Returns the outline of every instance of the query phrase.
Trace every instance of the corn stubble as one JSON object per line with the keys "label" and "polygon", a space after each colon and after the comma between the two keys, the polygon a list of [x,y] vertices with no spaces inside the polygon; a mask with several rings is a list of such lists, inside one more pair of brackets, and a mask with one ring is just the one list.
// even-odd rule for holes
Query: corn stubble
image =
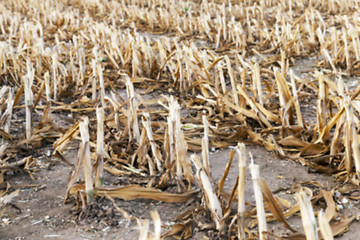
{"label": "corn stubble", "polygon": [[[244,144],[237,145],[239,176],[229,196],[222,191],[236,152],[232,154],[217,189],[213,189],[208,149],[235,146],[240,142],[260,145],[284,158],[299,162],[316,171],[331,174],[340,182],[349,182],[358,187],[360,168],[359,135],[360,87],[355,89],[349,82],[350,77],[359,75],[360,47],[357,10],[358,1],[240,1],[168,1],[161,0],[119,1],[56,1],[32,1],[26,4],[21,1],[4,0],[0,4],[0,63],[1,85],[0,92],[1,180],[8,169],[22,167],[28,170],[37,165],[32,156],[18,160],[17,153],[28,156],[31,149],[39,149],[52,142],[54,155],[74,167],[65,192],[65,201],[74,198],[82,202],[83,210],[98,197],[104,196],[126,200],[144,198],[173,203],[185,202],[198,196],[204,201],[195,210],[212,218],[213,224],[197,223],[201,229],[216,229],[220,236],[242,239],[258,237],[264,240],[268,235],[266,222],[276,220],[290,231],[288,238],[299,236],[286,220],[301,210],[306,238],[315,239],[319,236],[308,193],[301,190],[296,196],[300,204],[292,205],[274,195],[260,177],[255,164],[249,164],[253,175],[257,214],[245,208],[245,191],[246,153]],[[179,216],[175,225],[165,234],[160,233],[160,218],[156,211],[152,213],[155,229],[150,235],[149,222],[138,222],[141,231],[140,239],[174,236],[180,239],[191,237],[197,217],[193,211]],[[354,219],[341,217],[337,223],[333,218],[337,213],[331,201],[334,196],[333,192],[321,194],[328,204],[325,214],[319,213],[319,224],[322,236],[326,239],[341,234]],[[103,184],[107,174],[129,178],[129,185],[110,187]],[[299,59],[310,59],[311,70],[304,76],[298,69]],[[70,114],[74,120],[71,126],[61,126],[51,120]],[[66,159],[66,153],[75,145],[78,149],[78,157],[75,165]],[[15,194],[2,189],[0,196],[2,200],[11,199]],[[238,196],[238,213],[234,215],[230,209]],[[309,104],[316,105],[314,114],[310,113]],[[195,154],[189,158],[189,151],[201,153],[201,158]],[[194,177],[200,186],[201,193],[195,188]],[[146,94],[152,94],[152,100],[143,100]],[[84,182],[76,183],[83,171]],[[20,116],[21,123],[14,121],[14,115]]]}

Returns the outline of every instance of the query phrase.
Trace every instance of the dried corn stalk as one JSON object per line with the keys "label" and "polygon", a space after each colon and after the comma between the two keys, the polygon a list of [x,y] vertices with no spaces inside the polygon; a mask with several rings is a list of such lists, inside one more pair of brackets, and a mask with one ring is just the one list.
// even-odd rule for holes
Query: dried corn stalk
{"label": "dried corn stalk", "polygon": [[203,120],[204,128],[204,136],[202,139],[202,160],[205,172],[211,179],[211,172],[209,158],[209,124],[207,120],[205,115],[203,115],[202,120]]}
{"label": "dried corn stalk", "polygon": [[196,174],[196,178],[202,189],[205,203],[211,213],[211,216],[216,225],[216,229],[221,229],[222,227],[220,223],[223,216],[222,208],[220,202],[212,188],[212,184],[211,181],[204,170],[199,157],[197,155],[193,154],[190,159],[194,164],[197,170]]}
{"label": "dried corn stalk", "polygon": [[138,122],[137,109],[135,95],[134,88],[132,83],[129,77],[126,74],[125,78],[126,80],[126,84],[128,99],[128,126],[130,140],[135,139],[139,144],[140,140],[140,132]]}
{"label": "dried corn stalk", "polygon": [[[2,126],[2,124],[4,124],[3,128],[5,132],[6,133],[10,135],[10,130],[12,114],[14,101],[13,93],[13,89],[11,87],[8,91],[8,99],[6,100],[7,104],[7,107],[0,119],[0,129]],[[3,137],[3,139],[2,141],[4,144],[7,143],[7,139]]]}
{"label": "dried corn stalk", "polygon": [[97,155],[97,159],[94,167],[96,172],[95,175],[95,187],[101,187],[103,183],[103,164],[104,158],[106,154],[104,147],[105,142],[104,141],[104,108],[102,107],[97,107],[96,109],[97,123],[97,146],[96,151]]}
{"label": "dried corn stalk", "polygon": [[[184,134],[181,128],[180,113],[180,106],[177,101],[174,101],[174,98],[171,96],[169,100],[169,117],[171,121],[169,130],[172,129],[173,133],[169,132],[170,135],[173,135],[175,149],[176,163],[175,161],[176,175],[180,181],[182,179],[183,175],[189,184],[189,190],[193,182],[193,177],[192,173],[191,164],[187,155],[188,153],[188,146],[185,140]],[[172,154],[170,151],[170,157]]]}
{"label": "dried corn stalk", "polygon": [[238,166],[239,174],[238,195],[238,239],[246,239],[245,232],[245,201],[245,193],[246,165],[246,158],[245,145],[241,143],[240,142],[237,146],[236,151],[238,154],[239,159]]}
{"label": "dried corn stalk", "polygon": [[321,210],[318,215],[318,219],[320,231],[324,240],[334,240],[331,228],[328,221],[327,220],[325,215],[323,211]]}
{"label": "dried corn stalk", "polygon": [[149,113],[143,113],[145,120],[143,118],[142,122],[146,130],[147,136],[149,140],[152,152],[153,157],[155,160],[156,165],[159,171],[162,172],[163,170],[162,166],[161,153],[156,144],[152,133],[150,116]]}
{"label": "dried corn stalk", "polygon": [[254,164],[253,159],[251,154],[250,152],[251,163],[249,166],[253,182],[253,186],[256,203],[257,217],[259,228],[259,239],[264,240],[262,239],[266,239],[266,235],[265,234],[267,230],[266,219],[265,211],[264,206],[262,193],[261,188],[259,166],[260,165]]}
{"label": "dried corn stalk", "polygon": [[91,203],[93,200],[93,194],[94,196],[93,187],[92,165],[90,151],[89,135],[88,128],[89,121],[88,117],[86,117],[81,120],[79,127],[82,142],[80,144],[80,151],[81,151],[79,155],[84,167],[85,185],[85,191],[87,195],[87,203]]}
{"label": "dried corn stalk", "polygon": [[[306,239],[310,240],[314,240],[318,239],[317,229],[316,220],[314,214],[312,205],[310,200],[312,194],[310,189],[301,189],[300,192],[296,193],[296,198],[300,206],[300,207],[302,222],[306,237]],[[309,192],[311,196],[309,196],[307,192]]]}
{"label": "dried corn stalk", "polygon": [[26,115],[26,137],[28,140],[31,136],[32,120],[33,97],[33,93],[31,89],[33,85],[34,75],[34,70],[32,66],[31,65],[30,59],[27,59],[27,75],[23,78],[25,89],[24,88],[25,93],[25,97]]}

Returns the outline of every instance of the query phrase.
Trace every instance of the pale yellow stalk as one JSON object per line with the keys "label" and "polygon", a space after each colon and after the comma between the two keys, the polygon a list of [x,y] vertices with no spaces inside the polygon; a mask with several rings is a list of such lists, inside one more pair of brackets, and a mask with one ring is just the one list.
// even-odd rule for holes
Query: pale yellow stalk
{"label": "pale yellow stalk", "polygon": [[127,94],[129,99],[128,110],[128,122],[129,136],[132,140],[133,137],[139,144],[140,140],[140,132],[138,123],[137,110],[134,88],[128,75],[125,75],[126,81]]}
{"label": "pale yellow stalk", "polygon": [[204,196],[204,198],[206,205],[209,209],[211,213],[211,216],[214,221],[216,225],[216,229],[219,230],[221,227],[221,220],[223,216],[222,207],[221,209],[221,204],[214,191],[212,187],[212,184],[210,179],[205,172],[199,158],[196,154],[192,154],[190,158],[191,160],[194,164],[197,170],[196,174],[196,178],[202,189]]}
{"label": "pale yellow stalk", "polygon": [[299,98],[298,100],[298,95],[296,87],[295,78],[294,74],[292,70],[290,70],[290,75],[292,90],[294,99],[295,97],[295,102],[294,102],[297,118],[297,122],[299,126],[304,127],[302,115],[300,107]]}
{"label": "pale yellow stalk", "polygon": [[323,210],[321,210],[318,215],[318,219],[320,231],[324,240],[334,240],[333,234],[329,223],[326,218],[324,213]]}
{"label": "pale yellow stalk", "polygon": [[151,121],[149,113],[146,112],[142,115],[146,118],[142,122],[146,130],[147,136],[149,140],[152,152],[153,157],[155,160],[158,169],[161,173],[162,169],[161,156],[159,155],[159,151],[155,143],[155,141],[152,132],[151,125]]}
{"label": "pale yellow stalk", "polygon": [[[310,196],[302,189],[301,188],[300,192],[296,193],[296,198],[300,206],[300,207],[302,222],[306,237],[307,240],[316,240],[318,239],[317,230],[316,220],[314,214],[312,205],[310,200],[311,198],[311,194]],[[310,193],[312,192],[308,189]]]}
{"label": "pale yellow stalk", "polygon": [[51,96],[50,81],[50,76],[48,70],[44,75],[45,84],[45,88],[46,98],[47,102],[51,102]]}
{"label": "pale yellow stalk", "polygon": [[347,35],[347,30],[344,28],[342,28],[342,38],[344,45],[344,50],[345,54],[346,64],[347,69],[349,69],[351,67],[350,60],[350,55],[348,46]]}
{"label": "pale yellow stalk", "polygon": [[350,99],[347,99],[345,103],[346,116],[347,120],[346,124],[350,129],[350,136],[345,136],[346,138],[350,138],[352,151],[352,156],[354,161],[356,173],[360,176],[360,151],[358,139],[358,136],[355,125],[355,121],[354,117],[353,108],[351,105]]}
{"label": "pale yellow stalk", "polygon": [[97,159],[97,165],[95,181],[95,187],[101,187],[103,183],[103,160],[106,154],[104,148],[104,108],[102,107],[97,107],[96,109],[97,123]]}
{"label": "pale yellow stalk", "polygon": [[250,152],[251,163],[249,167],[251,172],[253,183],[254,192],[256,203],[257,218],[258,222],[259,230],[259,239],[262,240],[266,239],[266,235],[264,233],[268,232],[267,231],[266,217],[265,212],[263,200],[263,197],[261,189],[260,176],[259,165],[255,164],[254,164],[252,156]]}
{"label": "pale yellow stalk", "polygon": [[209,160],[209,138],[208,140],[209,134],[209,124],[207,120],[205,115],[202,116],[204,127],[204,136],[202,139],[202,160],[205,172],[211,179],[211,172]]}
{"label": "pale yellow stalk", "polygon": [[231,85],[232,89],[232,93],[235,105],[238,106],[239,106],[239,100],[236,88],[236,83],[232,69],[230,60],[228,56],[226,54],[224,58],[225,58],[228,71],[230,78]]}
{"label": "pale yellow stalk", "polygon": [[[5,121],[3,130],[10,135],[10,129],[12,114],[13,106],[14,102],[13,97],[13,88],[10,88],[9,87],[8,93],[8,97],[6,101],[7,105],[7,107],[3,115],[2,116],[0,111],[0,123],[5,117]],[[2,142],[3,143],[2,150],[0,150],[0,157],[1,159],[2,152],[5,151],[7,140],[5,137],[3,137]],[[0,90],[6,89],[4,90],[8,89],[7,87],[3,88]],[[0,99],[2,94],[0,92]],[[2,127],[1,125],[0,128]]]}
{"label": "pale yellow stalk", "polygon": [[242,142],[237,145],[236,152],[238,153],[239,157],[238,167],[239,173],[238,195],[238,239],[246,239],[245,232],[244,227],[245,229],[245,196],[246,166],[246,157],[245,146]]}
{"label": "pale yellow stalk", "polygon": [[152,239],[150,240],[160,240],[161,238],[161,221],[159,213],[155,210],[156,211],[151,211],[150,213],[152,217],[154,226],[154,235]]}
{"label": "pale yellow stalk", "polygon": [[[170,130],[172,128],[174,139],[173,137],[174,145],[174,149],[176,158],[175,167],[176,175],[179,181],[183,178],[183,172],[185,177],[188,182],[190,187],[193,182],[193,176],[191,166],[191,164],[187,155],[188,153],[188,146],[184,134],[182,130],[182,126],[180,116],[180,110],[181,108],[178,102],[174,100],[173,95],[168,99],[169,103],[169,115],[170,121],[168,121]],[[171,138],[170,143],[171,145]]]}
{"label": "pale yellow stalk", "polygon": [[253,73],[254,84],[257,92],[257,97],[258,101],[262,106],[263,104],[263,95],[261,81],[260,72],[260,68],[258,63],[257,62],[253,65],[252,69]]}
{"label": "pale yellow stalk", "polygon": [[81,154],[82,158],[80,161],[83,161],[84,170],[85,182],[85,190],[87,194],[87,203],[91,203],[93,200],[93,184],[92,169],[92,165],[90,151],[89,134],[88,127],[89,121],[88,117],[84,117],[80,123],[79,127],[80,129],[81,140],[82,140],[80,149],[83,149],[83,153]]}
{"label": "pale yellow stalk", "polygon": [[96,80],[97,66],[95,58],[92,62],[93,80],[92,78],[93,82],[92,80],[92,100],[95,101],[96,99]]}
{"label": "pale yellow stalk", "polygon": [[97,65],[97,74],[99,78],[100,88],[100,97],[101,103],[103,107],[106,106],[105,103],[104,99],[105,95],[105,89],[103,75],[103,71],[101,65]]}
{"label": "pale yellow stalk", "polygon": [[52,67],[53,83],[53,96],[54,100],[57,100],[58,82],[57,71],[58,60],[57,59],[58,57],[56,52],[53,52],[52,55]]}
{"label": "pale yellow stalk", "polygon": [[27,74],[24,78],[24,86],[25,96],[26,116],[26,137],[28,140],[31,136],[32,114],[33,100],[33,93],[31,89],[31,88],[33,84],[34,74],[34,70],[29,59],[27,59]]}

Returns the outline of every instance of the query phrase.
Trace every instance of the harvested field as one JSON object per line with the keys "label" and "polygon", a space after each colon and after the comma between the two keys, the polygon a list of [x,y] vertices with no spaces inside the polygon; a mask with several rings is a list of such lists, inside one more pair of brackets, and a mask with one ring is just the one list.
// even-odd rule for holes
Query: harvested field
{"label": "harvested field", "polygon": [[359,16],[357,0],[285,1],[244,1],[82,0],[16,0],[2,0],[0,4],[0,205],[0,239],[294,239],[357,239],[359,234],[360,166],[360,102],[358,81],[360,64]]}

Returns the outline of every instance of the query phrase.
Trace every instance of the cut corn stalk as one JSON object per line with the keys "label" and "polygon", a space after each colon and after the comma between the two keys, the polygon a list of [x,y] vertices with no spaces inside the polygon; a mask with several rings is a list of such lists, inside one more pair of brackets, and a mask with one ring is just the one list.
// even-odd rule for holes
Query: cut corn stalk
{"label": "cut corn stalk", "polygon": [[91,203],[94,200],[93,195],[94,195],[93,186],[92,165],[90,151],[89,135],[88,128],[89,120],[87,117],[83,118],[79,125],[81,138],[82,142],[80,144],[80,148],[83,152],[79,155],[81,156],[80,162],[81,160],[83,163],[84,168],[85,184],[85,191],[87,195],[87,203]]}
{"label": "cut corn stalk", "polygon": [[246,239],[245,232],[245,221],[245,193],[246,165],[246,157],[245,146],[242,142],[237,145],[236,151],[238,155],[239,160],[238,165],[239,174],[238,195],[238,239]]}
{"label": "cut corn stalk", "polygon": [[324,212],[321,210],[318,215],[318,219],[320,231],[324,240],[332,240],[334,239],[330,225],[328,221],[325,216]]}
{"label": "cut corn stalk", "polygon": [[302,222],[306,237],[306,239],[311,240],[317,240],[318,238],[316,220],[314,214],[312,205],[310,200],[312,195],[310,189],[306,189],[311,194],[309,197],[308,193],[301,189],[300,192],[296,193],[296,197],[298,204],[299,202],[300,207]]}
{"label": "cut corn stalk", "polygon": [[211,172],[209,158],[209,128],[208,124],[209,125],[205,115],[203,115],[202,120],[203,120],[204,128],[204,136],[202,139],[202,160],[205,172],[211,179]]}
{"label": "cut corn stalk", "polygon": [[104,158],[106,154],[104,147],[104,108],[102,107],[97,107],[96,109],[97,123],[97,149],[96,147],[97,158],[95,166],[95,172],[96,170],[95,177],[95,187],[101,187],[103,183],[103,164]]}
{"label": "cut corn stalk", "polygon": [[31,89],[33,85],[34,75],[34,70],[32,66],[31,65],[30,59],[27,59],[27,75],[23,78],[25,89],[24,88],[25,93],[25,97],[26,115],[26,137],[28,140],[31,136],[32,120],[33,97],[33,93]]}
{"label": "cut corn stalk", "polygon": [[140,132],[138,123],[137,108],[135,101],[135,94],[133,85],[130,80],[130,78],[126,75],[125,77],[126,81],[126,85],[129,104],[128,102],[128,124],[129,136],[133,139],[135,139],[139,144],[140,138]]}
{"label": "cut corn stalk", "polygon": [[146,130],[147,136],[149,140],[153,157],[155,160],[156,165],[159,171],[162,172],[163,170],[162,165],[161,154],[156,144],[152,133],[150,116],[149,113],[143,113],[143,115],[145,119],[142,120],[143,125]]}
{"label": "cut corn stalk", "polygon": [[211,212],[211,216],[216,225],[216,229],[221,229],[222,227],[220,223],[221,220],[223,216],[222,210],[220,202],[212,188],[212,186],[211,181],[205,172],[198,156],[194,154],[193,154],[190,159],[194,164],[197,170],[196,174],[196,178],[202,189],[203,190],[204,198],[206,205],[210,211]]}
{"label": "cut corn stalk", "polygon": [[257,217],[259,228],[259,239],[262,240],[266,239],[267,226],[266,222],[266,218],[264,206],[262,193],[261,188],[259,166],[260,165],[254,164],[253,159],[251,154],[250,152],[251,163],[249,166],[253,182],[253,186],[256,203]]}

